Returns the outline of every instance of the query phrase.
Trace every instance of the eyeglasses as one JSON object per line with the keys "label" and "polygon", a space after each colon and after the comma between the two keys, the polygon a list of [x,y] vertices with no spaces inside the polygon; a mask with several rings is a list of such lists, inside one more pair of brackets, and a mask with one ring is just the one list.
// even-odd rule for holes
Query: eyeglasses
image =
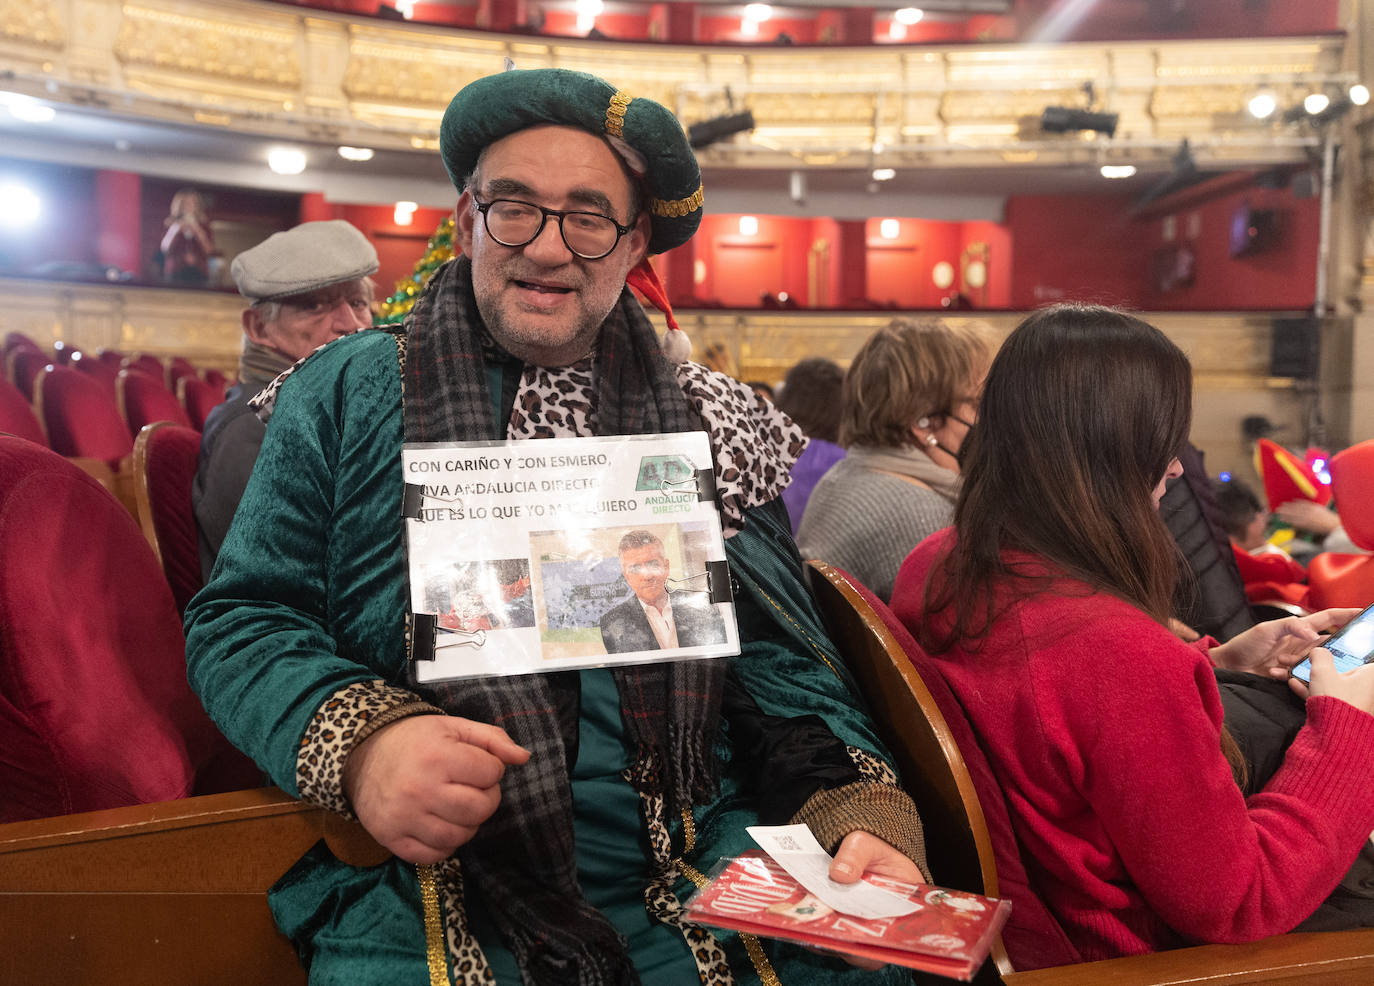
{"label": "eyeglasses", "polygon": [[597,213],[580,211],[560,211],[517,200],[496,199],[484,204],[473,197],[477,212],[482,214],[488,235],[500,245],[511,248],[524,246],[534,241],[541,233],[550,216],[557,219],[563,242],[574,255],[587,260],[602,259],[614,251],[620,238],[633,230],[634,226],[622,226],[611,218]]}

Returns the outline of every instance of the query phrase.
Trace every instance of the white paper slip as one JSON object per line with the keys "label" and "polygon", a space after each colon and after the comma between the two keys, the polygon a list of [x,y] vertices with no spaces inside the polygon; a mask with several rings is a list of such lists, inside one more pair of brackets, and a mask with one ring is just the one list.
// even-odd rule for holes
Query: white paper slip
{"label": "white paper slip", "polygon": [[853,884],[839,884],[828,876],[833,857],[823,849],[805,824],[780,826],[750,826],[745,829],[756,843],[793,878],[807,890],[836,911],[866,919],[894,918],[920,910],[922,905],[903,896],[873,885],[861,879]]}

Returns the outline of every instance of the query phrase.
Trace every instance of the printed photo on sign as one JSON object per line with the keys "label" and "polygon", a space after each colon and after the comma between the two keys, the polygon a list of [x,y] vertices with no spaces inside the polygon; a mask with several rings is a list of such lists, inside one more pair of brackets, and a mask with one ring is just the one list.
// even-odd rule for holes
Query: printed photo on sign
{"label": "printed photo on sign", "polygon": [[712,542],[708,525],[691,522],[571,531],[531,532],[530,543],[534,559],[541,639],[545,659],[644,653],[662,658],[679,651],[687,658],[698,648],[715,647],[727,641],[726,626],[717,606],[711,602],[706,566]]}
{"label": "printed photo on sign", "polygon": [[535,621],[528,559],[518,559],[448,563],[428,568],[421,611],[438,614],[438,626],[449,630],[472,631],[535,627]]}

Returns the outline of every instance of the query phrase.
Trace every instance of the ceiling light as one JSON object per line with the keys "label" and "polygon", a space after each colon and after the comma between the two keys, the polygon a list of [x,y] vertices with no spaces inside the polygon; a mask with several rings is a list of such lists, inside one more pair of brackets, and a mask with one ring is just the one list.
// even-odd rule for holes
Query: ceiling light
{"label": "ceiling light", "polygon": [[413,201],[397,201],[394,206],[393,219],[395,224],[401,226],[408,226],[412,224],[414,218],[414,214],[418,207],[417,203]]}
{"label": "ceiling light", "polygon": [[887,181],[895,178],[896,172],[894,168],[886,167],[881,168],[875,168],[872,173],[873,180],[878,181]]}
{"label": "ceiling light", "polygon": [[740,216],[738,227],[740,235],[752,237],[758,233],[758,220],[755,216]]}
{"label": "ceiling light", "polygon": [[744,36],[757,36],[759,33],[759,22],[751,19],[746,18],[741,20],[740,33]]}
{"label": "ceiling light", "polygon": [[1365,85],[1356,83],[1349,88],[1348,93],[1349,98],[1352,103],[1357,106],[1362,106],[1368,104],[1370,97],[1370,91]]}
{"label": "ceiling light", "polygon": [[281,147],[269,149],[268,156],[268,166],[274,173],[282,175],[294,175],[302,173],[305,169],[307,161],[305,153],[297,148]]}
{"label": "ceiling light", "polygon": [[900,222],[896,219],[889,218],[881,220],[880,225],[880,234],[883,239],[895,239],[899,236],[900,230]]}
{"label": "ceiling light", "polygon": [[919,22],[923,17],[923,13],[922,9],[911,7],[896,9],[893,16],[895,21],[900,24],[907,26],[913,25]]}
{"label": "ceiling light", "polygon": [[745,6],[744,11],[744,18],[748,21],[761,22],[771,19],[773,12],[772,8],[769,4],[761,3],[750,3]]}
{"label": "ceiling light", "polygon": [[15,183],[0,184],[0,224],[11,227],[23,227],[31,225],[38,219],[42,209],[41,201],[36,193],[26,186]]}
{"label": "ceiling light", "polygon": [[1137,168],[1133,165],[1104,165],[1099,169],[1102,177],[1110,179],[1120,179],[1132,177],[1136,174]]}
{"label": "ceiling light", "polygon": [[416,0],[394,0],[395,9],[401,14],[403,18],[408,20],[413,17],[413,10]]}
{"label": "ceiling light", "polygon": [[1272,115],[1277,108],[1277,100],[1273,93],[1267,90],[1262,90],[1251,98],[1248,103],[1248,111],[1255,119],[1265,119]]}
{"label": "ceiling light", "polygon": [[11,114],[16,118],[22,121],[32,123],[42,123],[51,121],[57,113],[54,108],[32,97],[23,94],[11,92],[0,92],[0,103],[7,105]]}
{"label": "ceiling light", "polygon": [[1330,104],[1330,99],[1325,93],[1319,92],[1312,92],[1303,100],[1303,106],[1306,112],[1311,115],[1317,115],[1327,109]]}
{"label": "ceiling light", "polygon": [[342,145],[337,148],[338,154],[343,158],[350,161],[363,162],[373,159],[375,153],[372,148]]}
{"label": "ceiling light", "polygon": [[890,40],[895,41],[900,41],[905,40],[907,34],[907,30],[906,26],[894,20],[889,24],[888,35]]}

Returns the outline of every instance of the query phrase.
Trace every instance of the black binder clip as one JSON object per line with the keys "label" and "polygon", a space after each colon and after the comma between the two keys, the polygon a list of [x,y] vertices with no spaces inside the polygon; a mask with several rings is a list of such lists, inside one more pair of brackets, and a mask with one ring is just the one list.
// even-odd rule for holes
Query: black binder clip
{"label": "black binder clip", "polygon": [[666,579],[670,591],[680,591],[693,588],[691,584],[706,580],[709,603],[732,602],[728,564],[725,560],[707,562],[705,571],[675,579]]}
{"label": "black binder clip", "polygon": [[404,484],[402,508],[402,516],[406,519],[420,519],[424,496],[424,487],[419,484],[408,483]]}
{"label": "black binder clip", "polygon": [[435,660],[435,649],[437,625],[437,615],[428,613],[411,613],[409,619],[409,661],[414,662]]}

